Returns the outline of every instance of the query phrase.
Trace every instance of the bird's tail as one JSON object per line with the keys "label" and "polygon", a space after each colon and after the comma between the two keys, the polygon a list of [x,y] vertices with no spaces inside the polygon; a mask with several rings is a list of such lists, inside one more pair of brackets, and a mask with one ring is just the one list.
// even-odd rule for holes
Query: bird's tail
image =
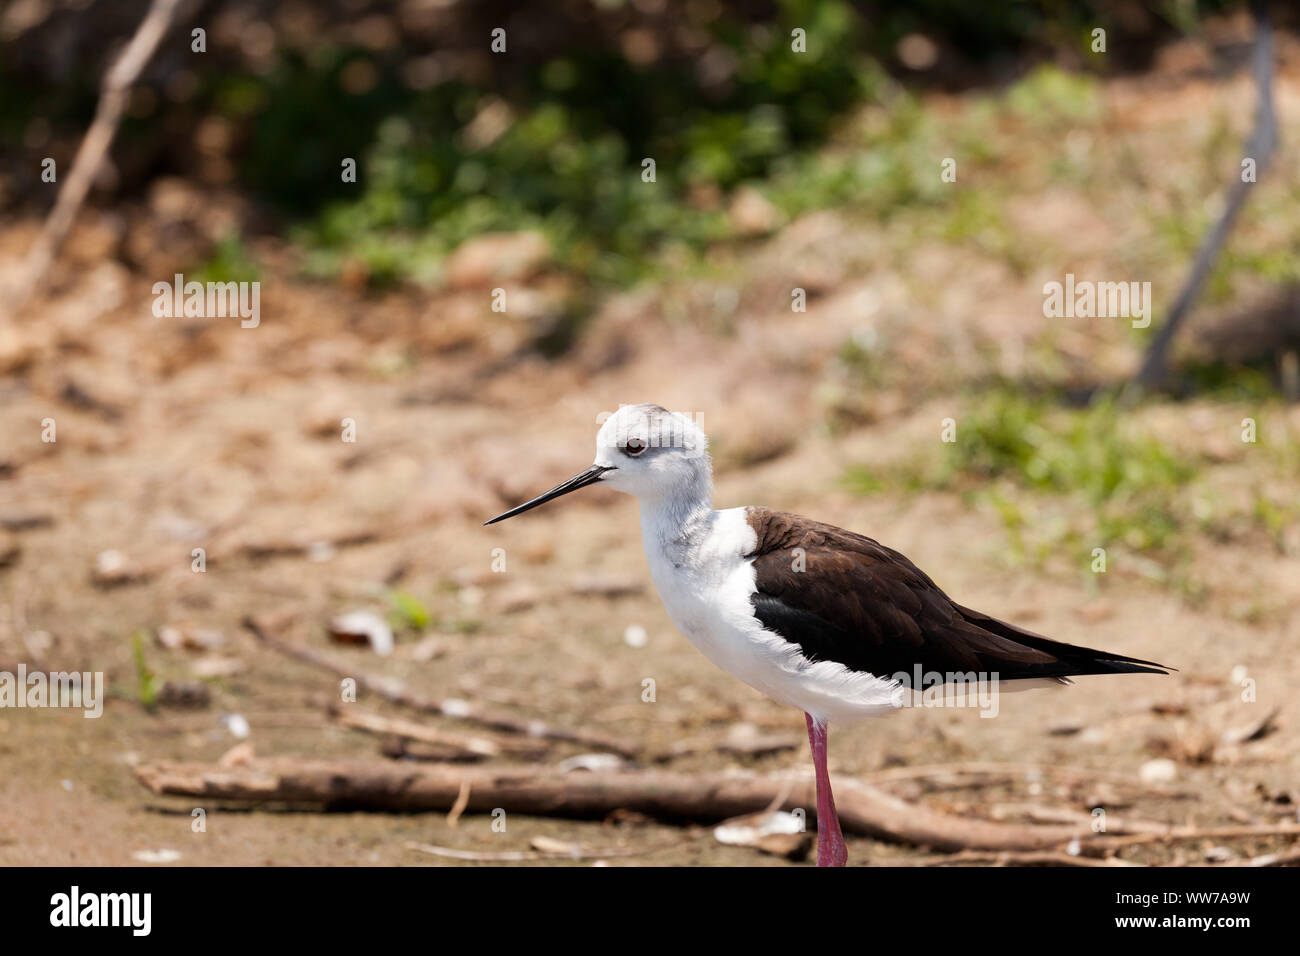
{"label": "bird's tail", "polygon": [[964,607],[956,606],[957,610],[967,622],[1002,638],[1050,655],[1053,660],[1031,665],[1024,674],[1014,673],[1002,675],[1002,679],[1012,680],[1051,677],[1068,684],[1070,676],[1135,673],[1167,674],[1177,668],[1146,660],[1056,641]]}

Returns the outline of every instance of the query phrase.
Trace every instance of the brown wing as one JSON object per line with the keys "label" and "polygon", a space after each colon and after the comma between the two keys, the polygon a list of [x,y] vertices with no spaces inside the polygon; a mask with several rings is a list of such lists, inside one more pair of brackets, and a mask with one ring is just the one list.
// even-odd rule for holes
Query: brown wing
{"label": "brown wing", "polygon": [[946,673],[974,671],[997,675],[1000,680],[1067,677],[1072,675],[1137,672],[1165,673],[1162,665],[1058,642],[958,605],[906,557],[862,535],[786,513],[751,507],[746,515],[758,538],[751,556],[756,572],[756,593],[750,598],[760,623],[798,645],[811,660],[836,660],[850,669],[887,677],[916,671]]}

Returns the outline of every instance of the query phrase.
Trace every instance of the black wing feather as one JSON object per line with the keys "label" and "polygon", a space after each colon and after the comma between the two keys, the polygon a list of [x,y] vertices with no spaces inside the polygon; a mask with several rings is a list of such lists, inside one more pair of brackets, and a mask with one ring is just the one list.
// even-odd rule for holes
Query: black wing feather
{"label": "black wing feather", "polygon": [[884,677],[921,672],[997,674],[999,680],[1037,679],[1113,673],[1166,673],[1165,665],[1052,640],[954,603],[933,581],[904,556],[865,536],[779,512],[751,507],[748,517],[759,538],[752,553],[758,590],[751,598],[756,617],[764,626],[796,644],[812,660],[834,660],[853,670]]}

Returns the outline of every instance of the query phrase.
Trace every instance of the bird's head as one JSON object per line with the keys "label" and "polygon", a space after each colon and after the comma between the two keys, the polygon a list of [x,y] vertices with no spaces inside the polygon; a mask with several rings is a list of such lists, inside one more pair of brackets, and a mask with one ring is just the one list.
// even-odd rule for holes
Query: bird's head
{"label": "bird's head", "polygon": [[686,414],[672,412],[653,404],[624,405],[604,421],[597,436],[595,458],[591,467],[541,495],[486,522],[491,524],[527,511],[555,498],[598,482],[641,499],[656,500],[678,496],[697,495],[711,484],[711,464],[707,449],[707,437],[697,424]]}

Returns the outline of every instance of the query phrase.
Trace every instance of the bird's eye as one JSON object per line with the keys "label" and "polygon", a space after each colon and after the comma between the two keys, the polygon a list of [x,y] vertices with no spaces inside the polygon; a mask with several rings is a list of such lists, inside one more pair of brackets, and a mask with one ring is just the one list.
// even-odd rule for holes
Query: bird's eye
{"label": "bird's eye", "polygon": [[638,438],[629,438],[624,447],[624,452],[630,456],[636,456],[640,454],[645,450],[646,446],[645,442]]}

